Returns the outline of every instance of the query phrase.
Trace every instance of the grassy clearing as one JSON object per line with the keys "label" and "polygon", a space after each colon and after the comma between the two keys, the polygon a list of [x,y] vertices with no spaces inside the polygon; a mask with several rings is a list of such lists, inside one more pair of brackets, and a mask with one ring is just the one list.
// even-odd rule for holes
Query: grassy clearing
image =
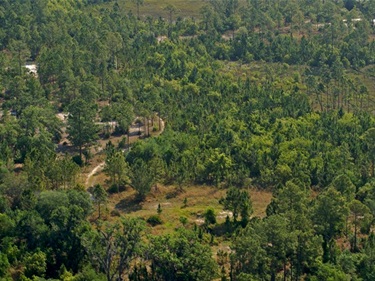
{"label": "grassy clearing", "polygon": [[[151,234],[164,234],[173,232],[175,229],[182,226],[181,218],[186,218],[186,227],[193,227],[195,224],[200,225],[204,223],[203,213],[209,208],[213,208],[216,214],[218,224],[223,223],[229,212],[224,212],[222,207],[219,203],[219,199],[225,196],[227,190],[209,186],[193,186],[185,187],[183,191],[179,191],[173,186],[167,186],[157,185],[152,190],[143,202],[137,202],[135,192],[130,186],[119,193],[110,194],[107,205],[102,209],[102,220],[115,221],[119,215],[125,215],[133,217],[138,217],[146,220],[153,215],[157,215],[157,210],[159,203],[163,212],[160,214],[163,224],[156,226],[151,229]],[[253,216],[264,217],[267,205],[271,202],[272,193],[267,191],[261,191],[254,189],[249,189],[249,193],[252,200],[254,212]],[[96,153],[89,166],[85,167],[81,180],[83,183],[90,171],[105,160],[104,152],[102,151]],[[91,177],[89,181],[89,186],[98,183],[108,187],[108,177],[102,172],[98,172]],[[109,140],[116,146],[123,136],[118,137],[113,137],[108,140],[101,140],[98,145],[103,149]],[[157,127],[157,131],[151,133],[151,135],[156,136],[161,132],[157,121],[153,124]],[[130,143],[139,141],[139,136],[131,136]],[[91,218],[92,222],[96,220],[99,214],[96,211]]]}
{"label": "grassy clearing", "polygon": [[[207,2],[203,0],[171,0],[167,1],[163,0],[145,0],[143,5],[139,6],[140,18],[145,19],[149,16],[156,18],[162,17],[166,19],[169,18],[169,14],[164,8],[169,4],[173,5],[176,9],[175,13],[173,13],[173,18],[176,19],[177,17],[188,18],[194,18],[198,19],[201,18],[201,8],[207,4]],[[121,12],[127,14],[130,12],[134,15],[137,15],[137,6],[133,1],[129,0],[119,0],[118,2]],[[100,4],[102,8],[104,7],[108,8],[113,6],[113,2],[108,2],[110,3]]]}
{"label": "grassy clearing", "polygon": [[[174,14],[174,18],[179,17],[179,16],[185,18],[189,17],[200,18],[201,14],[200,13],[201,9],[206,3],[202,0],[172,0],[168,1],[152,0],[146,0],[143,6],[140,6],[140,13],[145,19],[148,15],[155,18],[159,17],[168,18],[168,12],[163,9],[169,4],[176,6],[176,11]],[[125,8],[131,9],[134,15],[136,13],[136,5],[130,1],[125,1]],[[124,2],[123,0],[119,3]]]}
{"label": "grassy clearing", "polygon": [[[213,208],[217,216],[217,220],[219,224],[224,222],[227,214],[219,203],[219,199],[225,196],[226,190],[208,186],[192,186],[184,188],[184,192],[175,193],[176,189],[174,186],[158,186],[159,187],[153,189],[143,202],[136,202],[136,195],[133,189],[129,187],[125,191],[111,195],[104,214],[103,219],[111,221],[116,220],[116,215],[126,215],[132,217],[138,217],[146,220],[153,215],[157,215],[158,204],[161,204],[162,213],[160,214],[163,224],[156,226],[151,229],[151,233],[156,235],[171,233],[177,228],[183,226],[179,218],[184,217],[187,219],[186,227],[191,227],[195,224],[199,225],[204,222],[203,214],[209,208]],[[249,192],[252,200],[254,212],[253,216],[265,216],[266,207],[270,203],[272,196],[272,192],[250,189]],[[97,218],[97,213],[94,213],[93,218]],[[184,205],[185,197],[187,202]]]}

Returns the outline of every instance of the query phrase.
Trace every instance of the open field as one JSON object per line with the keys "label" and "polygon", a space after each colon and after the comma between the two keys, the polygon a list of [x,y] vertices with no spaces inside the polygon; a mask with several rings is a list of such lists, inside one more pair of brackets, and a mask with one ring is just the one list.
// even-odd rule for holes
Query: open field
{"label": "open field", "polygon": [[[205,1],[201,0],[175,0],[169,1],[149,0],[144,1],[144,5],[140,6],[140,13],[145,19],[147,16],[151,16],[155,18],[160,17],[167,18],[169,13],[163,9],[169,4],[176,6],[176,11],[173,17],[178,17],[180,16],[184,18],[190,17],[199,18],[200,16],[200,12],[201,8],[205,5]],[[131,9],[134,14],[137,14],[136,6],[133,2],[129,1],[119,1],[120,5],[122,4],[125,8]]]}
{"label": "open field", "polygon": [[[186,226],[191,227],[195,224],[200,225],[204,223],[203,213],[209,208],[214,208],[218,224],[224,223],[227,215],[231,216],[231,213],[224,211],[222,205],[219,204],[219,199],[225,196],[227,190],[209,186],[193,186],[185,187],[183,192],[176,192],[175,186],[164,186],[158,185],[146,198],[143,202],[137,202],[135,198],[135,191],[129,187],[124,191],[110,195],[102,218],[106,220],[114,220],[117,215],[125,215],[133,217],[139,217],[146,220],[153,215],[157,215],[157,210],[159,203],[163,212],[159,215],[163,221],[163,224],[156,226],[152,228],[152,234],[164,234],[173,232],[177,228],[183,226],[180,220],[184,216],[187,220]],[[253,206],[254,211],[253,216],[264,217],[267,205],[271,202],[272,193],[267,191],[261,191],[254,189],[249,189],[249,192]],[[91,219],[97,219],[97,213],[96,212]],[[186,197],[186,206],[184,203]]]}
{"label": "open field", "polygon": [[[169,4],[173,5],[176,9],[175,13],[173,14],[173,18],[181,17],[184,18],[200,18],[201,14],[200,12],[202,8],[207,2],[203,0],[172,0],[168,1],[150,0],[146,0],[143,5],[140,5],[139,8],[140,17],[145,19],[149,16],[156,18],[162,17],[163,18],[168,18],[168,13],[164,8]],[[118,2],[121,12],[126,14],[130,12],[134,15],[137,15],[137,8],[136,4],[132,1],[126,0],[119,0]],[[100,4],[105,7],[111,7],[113,4],[113,2],[108,2],[110,3]]]}
{"label": "open field", "polygon": [[[206,0],[144,0],[143,5],[140,5],[139,8],[140,17],[145,19],[149,16],[156,18],[160,17],[164,18],[168,18],[168,12],[164,9],[168,4],[172,5],[177,9],[173,15],[174,19],[178,17],[187,18],[192,18],[201,19],[201,9],[210,1]],[[135,1],[127,0],[118,0],[118,2],[120,9],[123,13],[127,13],[132,12],[132,14],[137,15],[137,7]],[[101,5],[112,6],[113,2],[109,2]],[[245,0],[239,0],[240,5],[245,2]]]}

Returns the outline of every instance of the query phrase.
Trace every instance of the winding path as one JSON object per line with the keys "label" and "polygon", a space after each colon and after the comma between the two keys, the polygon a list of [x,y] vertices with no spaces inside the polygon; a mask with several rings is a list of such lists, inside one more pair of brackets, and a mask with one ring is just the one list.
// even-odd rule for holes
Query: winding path
{"label": "winding path", "polygon": [[[105,161],[102,161],[102,162],[95,166],[90,172],[87,176],[86,179],[85,184],[86,188],[95,184],[95,182],[90,182],[90,179],[97,173],[101,172],[104,168],[105,164]],[[156,136],[161,135],[159,134],[163,133],[165,126],[164,122],[159,116],[161,128],[160,129],[157,133]],[[139,130],[138,126],[132,126],[129,131],[129,135],[131,135],[133,133],[138,131]],[[136,138],[139,139],[139,138],[140,137]]]}
{"label": "winding path", "polygon": [[85,184],[86,187],[90,186],[89,185],[89,181],[92,176],[103,169],[105,164],[105,162],[102,162],[99,164],[91,170],[91,171],[87,176]]}

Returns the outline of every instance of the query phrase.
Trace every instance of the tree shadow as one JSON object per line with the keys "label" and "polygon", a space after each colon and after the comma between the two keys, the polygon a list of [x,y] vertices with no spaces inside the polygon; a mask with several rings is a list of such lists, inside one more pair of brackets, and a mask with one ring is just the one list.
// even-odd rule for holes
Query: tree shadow
{"label": "tree shadow", "polygon": [[175,187],[174,189],[166,193],[165,197],[166,199],[170,199],[175,198],[181,194],[182,194],[186,191],[181,187]]}
{"label": "tree shadow", "polygon": [[[111,185],[107,190],[108,194],[116,194],[126,191],[127,188],[126,185],[118,184],[120,185]],[[106,184],[109,184],[109,180],[105,180]]]}
{"label": "tree shadow", "polygon": [[129,213],[138,211],[142,209],[142,205],[140,203],[142,202],[137,196],[133,195],[125,198],[116,204],[115,208],[122,211],[126,213]]}
{"label": "tree shadow", "polygon": [[224,221],[223,223],[217,224],[213,226],[212,225],[211,231],[212,231],[211,233],[219,237],[224,236],[228,236],[233,231],[232,226],[227,224]]}

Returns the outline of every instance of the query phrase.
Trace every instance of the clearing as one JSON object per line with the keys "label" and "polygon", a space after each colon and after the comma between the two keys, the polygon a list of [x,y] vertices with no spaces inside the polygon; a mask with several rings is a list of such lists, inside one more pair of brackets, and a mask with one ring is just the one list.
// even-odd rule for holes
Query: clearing
{"label": "clearing", "polygon": [[[186,226],[191,227],[195,224],[200,225],[204,222],[203,214],[209,208],[214,208],[219,225],[225,221],[227,214],[230,218],[231,213],[223,210],[223,206],[219,204],[219,199],[225,196],[227,190],[209,186],[189,186],[184,188],[183,192],[178,192],[175,186],[163,186],[158,184],[147,196],[143,202],[136,201],[136,192],[130,187],[119,193],[110,194],[107,205],[101,210],[103,210],[101,219],[110,221],[115,220],[117,216],[122,215],[142,218],[146,220],[153,215],[157,215],[158,204],[160,204],[162,211],[160,215],[163,223],[152,228],[152,234],[160,234],[171,233],[177,228],[182,226],[181,218],[187,218]],[[248,189],[253,206],[254,211],[253,216],[265,217],[266,213],[266,209],[272,198],[272,192],[253,189]],[[92,214],[92,220],[97,220],[98,213]]]}

